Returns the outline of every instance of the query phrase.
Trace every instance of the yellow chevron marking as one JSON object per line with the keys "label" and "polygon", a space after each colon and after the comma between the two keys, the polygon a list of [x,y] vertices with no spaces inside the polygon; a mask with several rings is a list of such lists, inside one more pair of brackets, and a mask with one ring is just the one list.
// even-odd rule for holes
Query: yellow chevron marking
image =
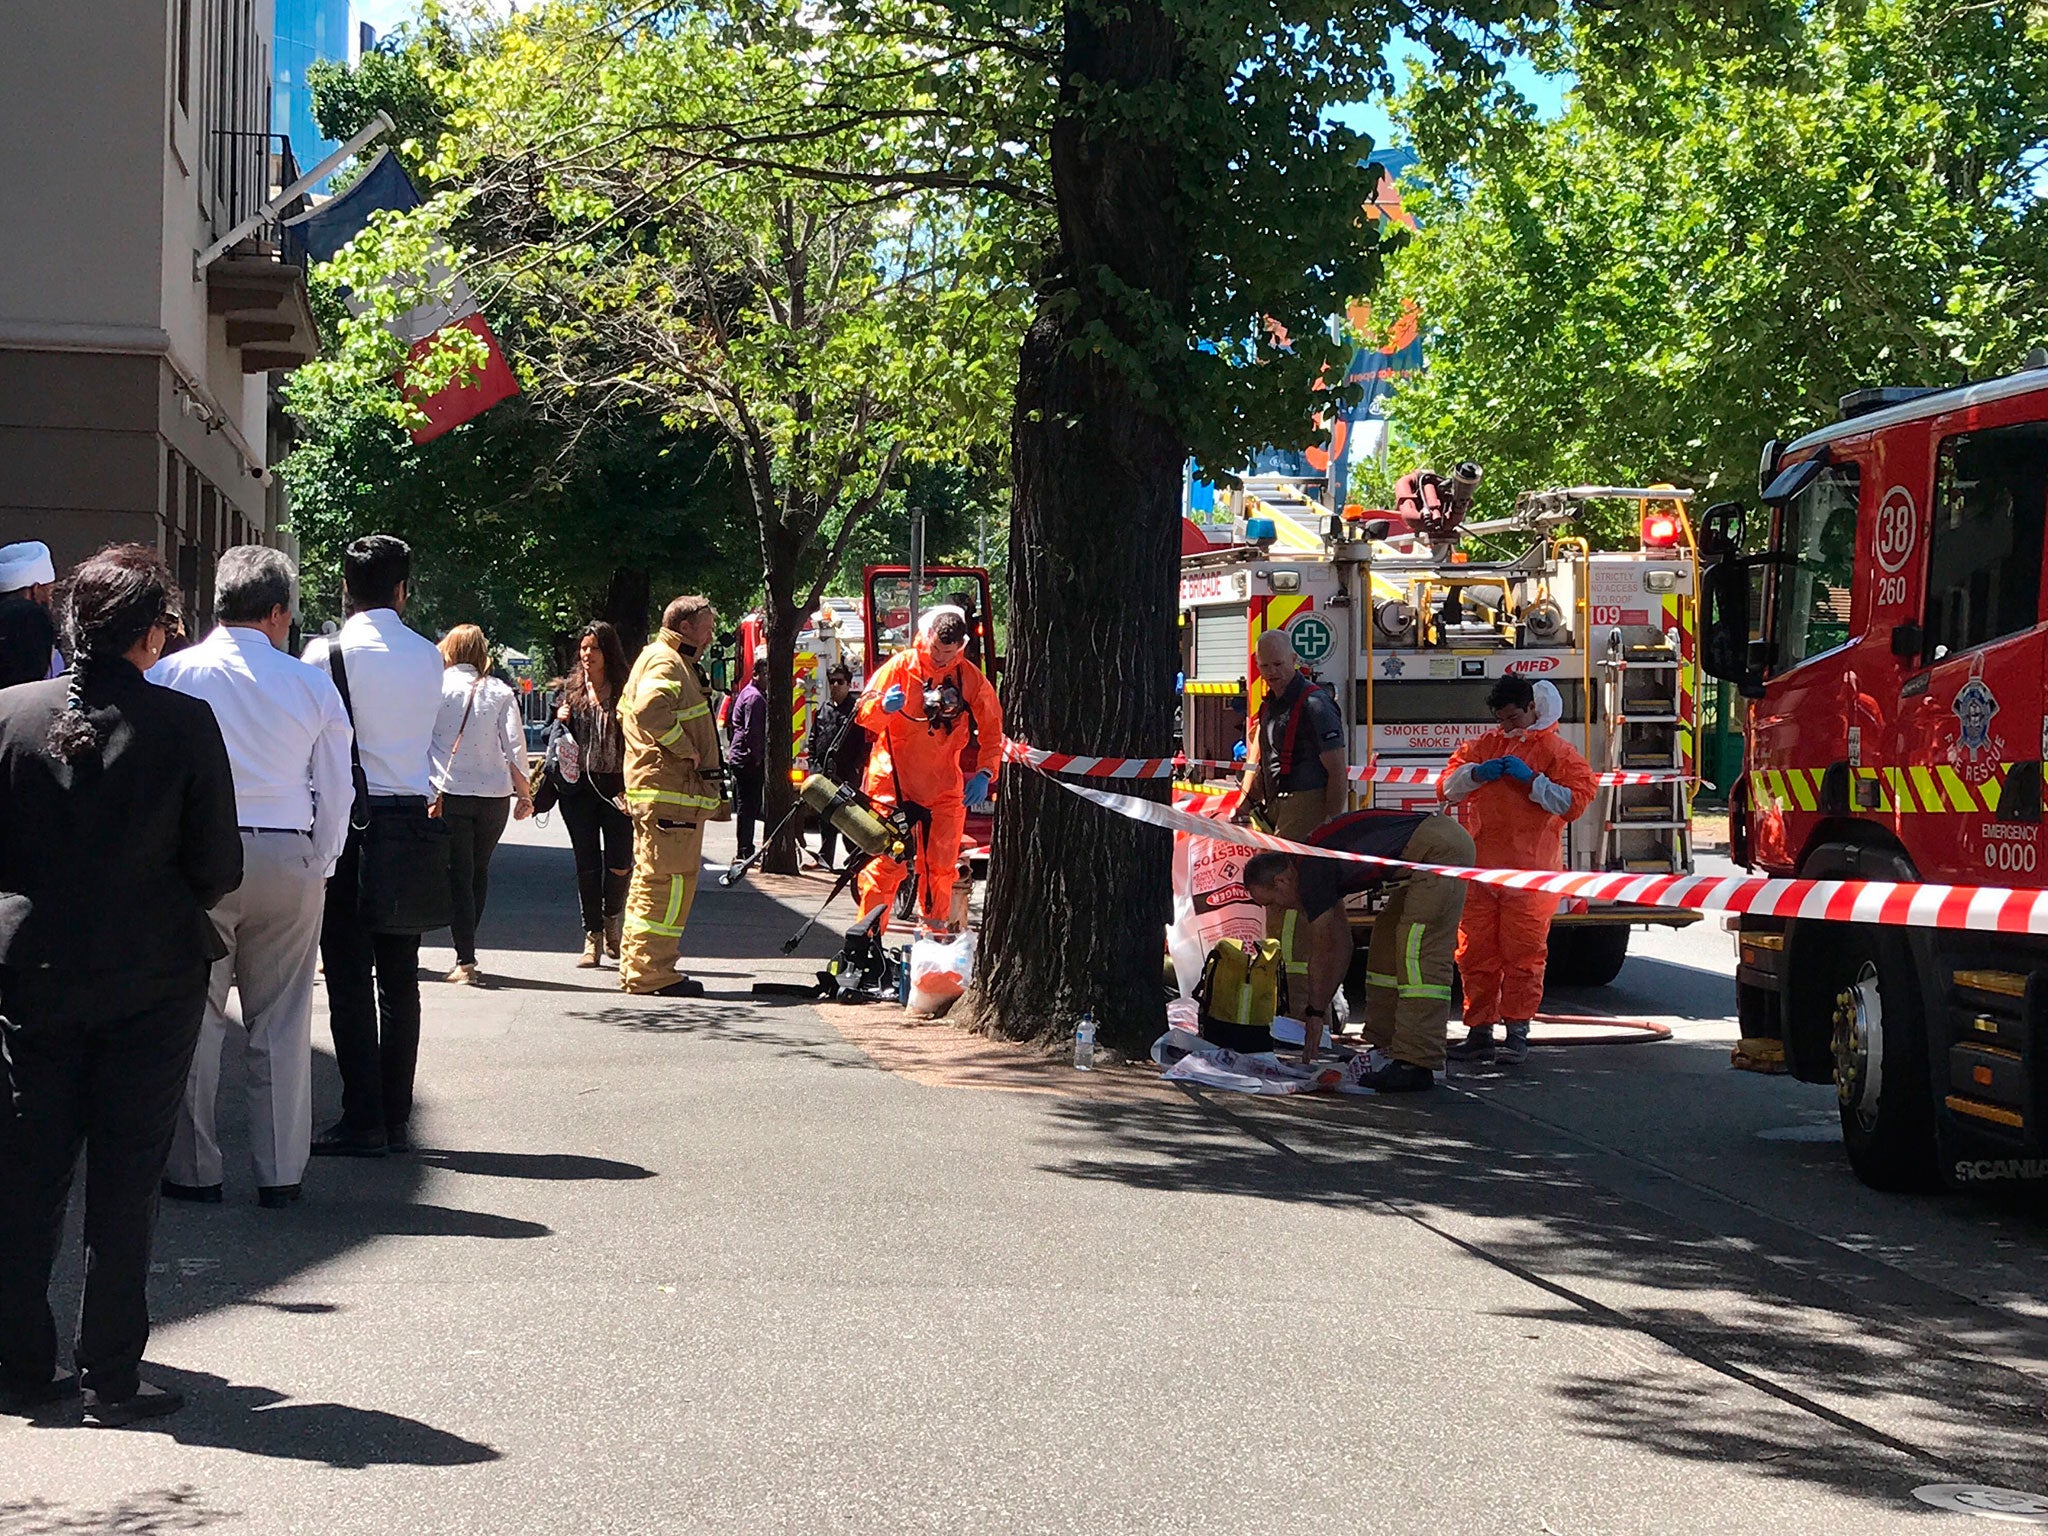
{"label": "yellow chevron marking", "polygon": [[1936,772],[1943,790],[1947,809],[1954,811],[1970,812],[1978,809],[1977,801],[1973,798],[1971,789],[1953,769],[1944,765],[1937,767]]}
{"label": "yellow chevron marking", "polygon": [[1791,791],[1798,809],[1809,812],[1816,810],[1818,802],[1816,793],[1817,781],[1815,771],[1810,769],[1794,769],[1789,774]]}

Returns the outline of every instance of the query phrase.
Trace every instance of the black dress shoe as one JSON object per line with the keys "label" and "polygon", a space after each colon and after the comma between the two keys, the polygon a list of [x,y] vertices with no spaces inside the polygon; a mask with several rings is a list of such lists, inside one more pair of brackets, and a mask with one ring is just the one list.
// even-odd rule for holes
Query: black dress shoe
{"label": "black dress shoe", "polygon": [[83,1393],[83,1417],[86,1424],[116,1429],[142,1420],[163,1417],[183,1407],[185,1401],[181,1394],[143,1381],[134,1394],[124,1398],[109,1400],[90,1388]]}
{"label": "black dress shoe", "polygon": [[407,1127],[403,1125],[386,1127],[386,1143],[388,1151],[395,1154],[411,1152],[412,1146]]}
{"label": "black dress shoe", "polygon": [[0,1414],[12,1416],[31,1415],[41,1408],[76,1395],[79,1389],[78,1377],[73,1373],[56,1374],[46,1381],[26,1383],[14,1382],[0,1383]]}
{"label": "black dress shoe", "polygon": [[299,1203],[302,1198],[302,1184],[295,1183],[291,1185],[259,1187],[257,1191],[259,1206],[269,1209],[280,1209]]}
{"label": "black dress shoe", "polygon": [[378,1158],[385,1156],[388,1150],[387,1136],[381,1128],[368,1131],[355,1130],[342,1123],[338,1123],[313,1138],[310,1151],[316,1156],[336,1156]]}
{"label": "black dress shoe", "polygon": [[705,996],[705,989],[702,983],[691,978],[683,977],[646,995],[669,998],[701,998]]}
{"label": "black dress shoe", "polygon": [[223,1199],[223,1185],[219,1183],[204,1185],[187,1185],[164,1179],[160,1186],[162,1197],[194,1203],[221,1203]]}

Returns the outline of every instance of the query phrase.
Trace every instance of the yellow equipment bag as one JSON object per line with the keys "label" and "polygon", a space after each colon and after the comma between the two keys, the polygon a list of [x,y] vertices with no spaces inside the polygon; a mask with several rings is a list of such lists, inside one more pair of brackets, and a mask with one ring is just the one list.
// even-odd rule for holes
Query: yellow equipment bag
{"label": "yellow equipment bag", "polygon": [[1233,1050],[1252,1052],[1273,1050],[1274,1045],[1269,1026],[1286,1004],[1287,990],[1279,940],[1265,937],[1253,943],[1226,937],[1212,947],[1193,995],[1199,1006],[1199,1031],[1204,1038]]}

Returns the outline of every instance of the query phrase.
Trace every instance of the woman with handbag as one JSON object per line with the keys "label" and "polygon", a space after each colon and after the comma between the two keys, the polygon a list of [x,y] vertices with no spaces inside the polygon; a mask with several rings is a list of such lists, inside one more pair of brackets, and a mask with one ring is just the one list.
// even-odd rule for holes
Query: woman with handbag
{"label": "woman with handbag", "polygon": [[526,748],[518,697],[505,682],[490,676],[489,649],[482,629],[467,623],[453,628],[438,645],[446,667],[431,751],[436,812],[446,821],[450,835],[451,926],[456,962],[446,978],[451,984],[477,985],[482,979],[476,956],[476,934],[487,896],[490,861],[511,813],[521,820],[533,815],[533,801],[526,770]]}
{"label": "woman with handbag", "polygon": [[598,620],[584,626],[578,640],[578,664],[561,683],[548,785],[557,795],[574,850],[585,943],[579,967],[596,968],[603,954],[617,960],[633,855],[632,823],[620,802],[624,790],[622,737],[617,714],[618,699],[630,669],[620,638],[611,624]]}

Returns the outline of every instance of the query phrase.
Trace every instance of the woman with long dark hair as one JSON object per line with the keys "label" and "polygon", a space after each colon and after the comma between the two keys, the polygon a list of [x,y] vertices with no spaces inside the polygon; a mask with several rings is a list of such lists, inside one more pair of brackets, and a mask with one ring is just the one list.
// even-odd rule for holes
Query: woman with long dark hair
{"label": "woman with long dark hair", "polygon": [[632,867],[632,821],[623,807],[623,744],[616,708],[630,668],[615,628],[601,619],[585,625],[579,636],[577,666],[558,684],[561,699],[556,718],[574,750],[557,754],[559,803],[574,849],[585,943],[579,967],[596,967],[602,956],[619,957],[625,901]]}
{"label": "woman with long dark hair", "polygon": [[[87,1422],[113,1426],[175,1410],[179,1397],[142,1382],[138,1371],[149,1332],[145,1290],[159,1188],[203,1014],[211,963],[226,952],[207,912],[243,878],[233,779],[222,736],[209,705],[143,678],[179,629],[179,590],[160,558],[144,545],[114,545],[85,561],[72,577],[68,621],[74,672],[0,693],[0,1389],[15,1405],[53,1400],[82,1385]],[[85,1210],[86,1283],[76,1342],[77,1379],[56,1377],[56,1332],[46,1293],[80,1147],[88,1153]]]}

